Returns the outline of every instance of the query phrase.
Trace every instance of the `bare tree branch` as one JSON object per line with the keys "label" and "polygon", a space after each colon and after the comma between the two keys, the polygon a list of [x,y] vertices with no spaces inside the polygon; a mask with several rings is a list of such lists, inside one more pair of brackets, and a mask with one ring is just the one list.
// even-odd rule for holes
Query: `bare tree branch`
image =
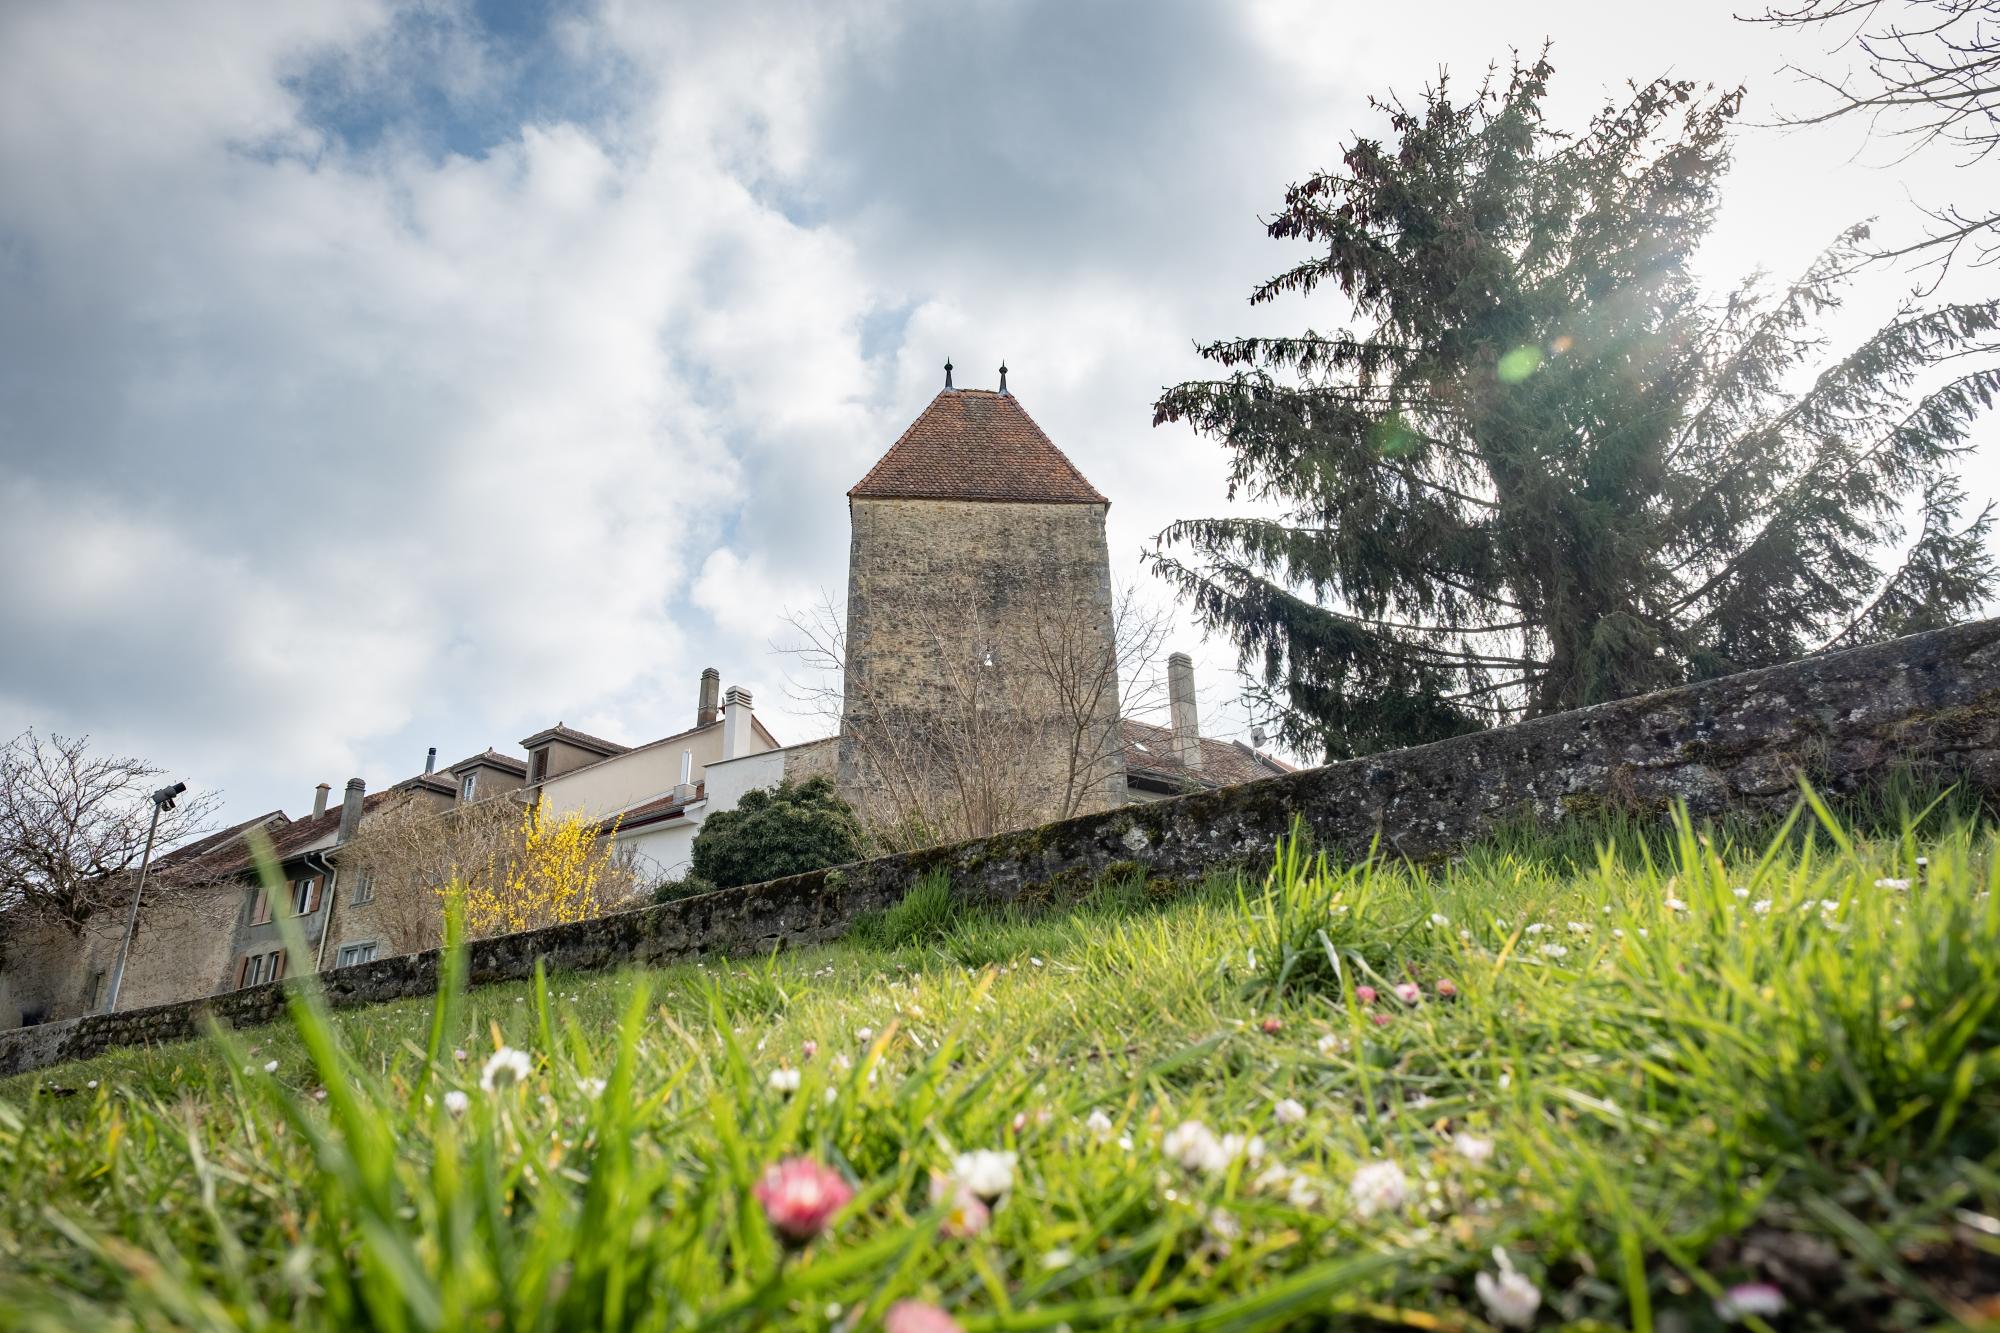
{"label": "bare tree branch", "polygon": [[[152,808],[150,795],[164,771],[138,759],[92,754],[88,737],[41,736],[28,729],[0,748],[0,911],[12,924],[55,923],[75,934],[99,911],[128,903],[146,843]],[[155,857],[208,831],[217,803],[217,793],[184,794],[170,811],[162,812],[155,844]],[[181,887],[171,875],[162,875],[146,896],[168,898]]]}
{"label": "bare tree branch", "polygon": [[935,604],[909,610],[906,631],[921,644],[935,692],[923,700],[846,696],[846,688],[865,688],[846,674],[845,616],[830,599],[787,617],[794,640],[779,647],[800,669],[787,680],[789,697],[842,733],[866,779],[854,802],[871,839],[889,848],[980,836],[1095,809],[1123,774],[1123,750],[1116,718],[1164,694],[1158,663],[1172,620],[1125,589],[1115,598],[1108,651],[1096,609],[1084,603],[1040,607],[1024,628],[1015,620],[1003,638],[970,605]]}
{"label": "bare tree branch", "polygon": [[[1940,144],[1958,148],[1963,166],[1980,164],[2000,145],[2000,0],[1804,0],[1771,7],[1750,21],[1802,31],[1829,31],[1839,37],[1830,53],[1851,50],[1861,58],[1862,67],[1834,77],[1790,65],[1789,70],[1823,97],[1818,110],[1780,117],[1780,123],[1801,128],[1849,119],[1864,120],[1871,135],[1908,142],[1910,155]],[[1953,204],[1924,209],[1934,228],[1922,241],[1874,250],[1870,257],[1885,261],[1923,253],[1936,268],[1935,281],[1940,282],[1966,246],[1973,248],[1975,266],[2000,260],[2000,210],[1989,202],[1968,212]],[[1991,186],[1976,191],[1975,198],[1993,199]]]}

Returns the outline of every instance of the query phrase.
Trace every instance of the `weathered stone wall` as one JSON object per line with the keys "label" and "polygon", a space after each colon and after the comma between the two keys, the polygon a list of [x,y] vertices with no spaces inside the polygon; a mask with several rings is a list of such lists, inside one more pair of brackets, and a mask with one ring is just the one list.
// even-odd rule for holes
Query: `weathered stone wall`
{"label": "weathered stone wall", "polygon": [[[229,922],[241,893],[233,887],[205,886],[165,895],[149,888],[136,926],[119,995],[120,1009],[136,1009],[211,991],[223,971],[230,942]],[[94,915],[76,935],[59,926],[20,929],[0,950],[0,1030],[15,1028],[26,1018],[65,1019],[82,1014],[104,1002],[123,937],[126,909],[115,904]]]}
{"label": "weathered stone wall", "polygon": [[[469,951],[474,983],[528,977],[538,958],[554,971],[666,963],[705,953],[752,953],[835,938],[860,913],[889,906],[932,869],[948,871],[956,894],[980,902],[1046,901],[1068,896],[1106,872],[1128,867],[1169,879],[1193,879],[1220,865],[1260,862],[1297,815],[1326,845],[1350,855],[1362,854],[1378,835],[1389,852],[1420,859],[1444,853],[1506,821],[1526,817],[1548,824],[1613,805],[1656,811],[1681,798],[1698,813],[1780,813],[1791,804],[1800,774],[1835,795],[1865,792],[1903,768],[1928,783],[1961,782],[2000,807],[2000,619],[1944,630],[1232,788],[1117,809],[1021,832],[841,867],[585,922],[478,942]],[[267,1021],[281,1012],[281,987],[263,986],[199,1002],[93,1017],[0,1036],[0,1073],[14,1073],[128,1043],[176,1040],[195,1035],[204,1009],[234,1026]],[[429,952],[346,969],[320,977],[334,1005],[355,1005],[430,992],[439,959]]]}
{"label": "weathered stone wall", "polygon": [[1061,814],[1073,779],[1068,762],[1079,721],[1059,697],[1096,672],[1106,672],[1107,688],[1089,692],[1097,714],[1087,722],[1081,782],[1089,794],[1068,809],[1100,810],[1123,800],[1113,607],[1103,505],[856,498],[852,501],[840,786],[866,817],[894,821],[919,787],[950,794],[938,807],[968,801],[957,785],[968,765],[1005,778],[997,785],[1019,804],[999,826],[1035,824]]}

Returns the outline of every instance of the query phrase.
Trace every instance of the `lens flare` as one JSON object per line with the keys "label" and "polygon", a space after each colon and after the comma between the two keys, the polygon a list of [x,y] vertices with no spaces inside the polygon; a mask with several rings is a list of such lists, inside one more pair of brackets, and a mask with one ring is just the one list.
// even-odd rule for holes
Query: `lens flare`
{"label": "lens flare", "polygon": [[1497,376],[1504,383],[1518,383],[1526,379],[1536,371],[1542,363],[1543,355],[1538,347],[1527,345],[1510,350],[1500,357],[1496,367]]}
{"label": "lens flare", "polygon": [[1373,451],[1385,457],[1400,457],[1413,451],[1419,442],[1416,433],[1399,414],[1391,412],[1368,428],[1367,441]]}

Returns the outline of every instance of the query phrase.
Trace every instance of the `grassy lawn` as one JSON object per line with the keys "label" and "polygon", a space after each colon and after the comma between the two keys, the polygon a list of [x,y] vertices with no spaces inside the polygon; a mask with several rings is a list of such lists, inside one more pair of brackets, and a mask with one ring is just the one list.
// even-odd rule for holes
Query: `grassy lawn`
{"label": "grassy lawn", "polygon": [[1958,1328],[2000,1321],[2000,866],[1992,826],[1940,817],[1865,841],[1807,815],[1776,838],[1703,840],[1688,832],[1602,854],[1528,840],[1492,843],[1443,868],[1329,865],[1287,846],[1267,879],[1224,879],[1169,899],[1114,882],[1075,906],[1033,918],[960,913],[934,883],[841,945],[754,961],[575,977],[323,1017],[301,1000],[292,1023],[175,1048],[121,1052],[0,1086],[0,1325],[9,1328],[934,1328],[999,1329],[1349,1327]]}

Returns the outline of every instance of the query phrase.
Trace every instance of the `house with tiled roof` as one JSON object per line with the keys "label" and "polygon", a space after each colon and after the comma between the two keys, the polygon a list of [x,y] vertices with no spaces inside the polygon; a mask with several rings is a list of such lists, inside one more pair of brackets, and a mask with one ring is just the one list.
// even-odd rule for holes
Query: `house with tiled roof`
{"label": "house with tiled roof", "polygon": [[1132,718],[1120,719],[1120,737],[1124,758],[1128,801],[1148,801],[1248,782],[1295,771],[1292,765],[1241,741],[1208,738],[1200,734],[1192,661],[1185,653],[1173,653],[1168,658],[1169,720],[1167,726]]}
{"label": "house with tiled roof", "polygon": [[754,711],[751,692],[738,686],[722,691],[719,672],[712,667],[701,674],[693,725],[644,744],[629,747],[558,726],[526,739],[532,757],[546,748],[546,758],[530,760],[530,791],[546,801],[546,810],[555,817],[578,811],[598,824],[644,885],[684,875],[691,863],[693,838],[706,815],[718,807],[710,791],[736,792],[759,771],[756,758],[780,750],[780,743]]}
{"label": "house with tiled roof", "polygon": [[[123,1010],[209,993],[226,960],[238,892],[229,868],[246,861],[252,836],[281,837],[291,822],[282,810],[272,810],[203,835],[153,858],[118,997]],[[37,1024],[95,1012],[103,1007],[124,934],[126,912],[115,910],[97,913],[76,934],[59,926],[29,929],[25,937],[10,937],[0,977],[0,1028]]]}
{"label": "house with tiled roof", "polygon": [[496,750],[489,746],[482,751],[443,769],[452,779],[454,803],[468,803],[520,789],[528,783],[529,762]]}

